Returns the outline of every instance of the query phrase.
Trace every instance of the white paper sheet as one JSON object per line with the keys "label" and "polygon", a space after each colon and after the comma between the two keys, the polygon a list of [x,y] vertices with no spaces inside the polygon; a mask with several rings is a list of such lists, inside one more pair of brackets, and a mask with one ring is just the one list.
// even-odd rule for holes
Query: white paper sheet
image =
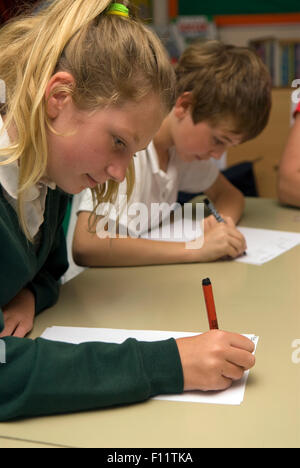
{"label": "white paper sheet", "polygon": [[296,246],[300,243],[300,234],[298,233],[281,231],[260,229],[253,228],[239,227],[239,231],[244,235],[247,243],[247,255],[234,260],[238,262],[257,265],[261,265],[275,258]]}
{"label": "white paper sheet", "polygon": [[[261,265],[272,260],[287,251],[300,244],[300,233],[242,227],[238,227],[238,229],[245,237],[247,245],[246,255],[233,260],[237,262],[255,265]],[[190,242],[196,238],[195,231],[199,237],[202,232],[198,226],[196,231],[195,223],[188,218],[184,226],[184,232],[181,238],[177,235],[176,237],[172,235],[174,232],[179,233],[183,230],[181,224],[183,222],[175,223],[175,228],[171,229],[171,236],[164,235],[161,229],[157,228],[148,233],[142,235],[143,238],[173,242]],[[165,232],[168,233],[168,231],[165,227]]]}
{"label": "white paper sheet", "polygon": [[[60,341],[70,343],[79,344],[85,342],[93,342],[122,343],[128,338],[134,338],[140,341],[156,341],[165,340],[173,337],[175,339],[184,337],[197,335],[197,333],[162,331],[138,330],[109,329],[101,328],[59,327],[55,326],[45,330],[41,337],[48,340]],[[164,400],[202,403],[232,405],[239,405],[243,402],[249,370],[240,381],[234,383],[231,388],[223,391],[207,392],[194,391],[176,395],[164,395],[156,396],[155,399]],[[244,335],[252,340],[256,348],[259,338],[254,335]]]}

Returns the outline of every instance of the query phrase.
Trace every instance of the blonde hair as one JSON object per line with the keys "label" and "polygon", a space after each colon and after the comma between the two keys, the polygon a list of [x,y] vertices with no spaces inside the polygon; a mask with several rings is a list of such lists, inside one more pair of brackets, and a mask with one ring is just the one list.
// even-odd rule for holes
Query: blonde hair
{"label": "blonde hair", "polygon": [[271,80],[268,70],[256,53],[250,48],[227,45],[219,41],[210,41],[206,42],[196,42],[187,48],[180,59],[176,70],[177,80],[177,95],[190,91],[192,100],[191,109],[192,119],[195,124],[201,121],[209,121],[213,126],[228,121],[233,125],[232,131],[243,136],[244,141],[254,138],[265,128],[269,118],[271,106]]}
{"label": "blonde hair", "polygon": [[[46,112],[45,91],[50,78],[56,71],[68,71],[75,79],[75,87],[57,87],[55,91],[63,90],[71,95],[76,106],[81,109],[92,110],[109,105],[120,105],[129,100],[138,102],[151,92],[158,93],[167,113],[174,103],[174,85],[172,69],[162,45],[157,37],[130,12],[130,18],[104,14],[112,0],[53,0],[35,14],[18,18],[4,26],[0,32],[0,77],[6,84],[6,102],[7,112],[5,129],[13,123],[16,129],[18,138],[9,148],[0,149],[0,154],[8,158],[0,164],[9,164],[18,160],[19,168],[19,182],[18,215],[20,224],[26,236],[30,239],[23,213],[23,192],[41,179],[46,172],[48,151],[46,132],[50,125]],[[110,200],[114,202],[119,185],[112,180],[108,183],[93,190],[93,198],[96,204]],[[128,192],[132,190],[134,179],[133,163],[127,171],[127,180]],[[122,2],[130,7],[129,2]]]}

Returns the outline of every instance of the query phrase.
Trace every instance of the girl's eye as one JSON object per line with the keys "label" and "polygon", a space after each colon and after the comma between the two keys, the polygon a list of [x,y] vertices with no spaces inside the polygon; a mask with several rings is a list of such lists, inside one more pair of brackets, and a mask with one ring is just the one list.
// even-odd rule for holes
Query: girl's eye
{"label": "girl's eye", "polygon": [[117,137],[114,137],[114,142],[115,146],[119,149],[124,149],[126,148],[126,144],[121,139]]}

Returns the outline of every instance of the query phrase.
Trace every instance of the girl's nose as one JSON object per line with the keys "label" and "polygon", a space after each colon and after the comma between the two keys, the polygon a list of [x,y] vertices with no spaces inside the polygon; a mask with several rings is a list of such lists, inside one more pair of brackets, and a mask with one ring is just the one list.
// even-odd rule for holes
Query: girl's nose
{"label": "girl's nose", "polygon": [[110,178],[119,183],[121,183],[125,178],[127,170],[130,161],[129,159],[127,164],[127,161],[121,164],[120,162],[113,164],[111,164],[107,167],[106,171]]}

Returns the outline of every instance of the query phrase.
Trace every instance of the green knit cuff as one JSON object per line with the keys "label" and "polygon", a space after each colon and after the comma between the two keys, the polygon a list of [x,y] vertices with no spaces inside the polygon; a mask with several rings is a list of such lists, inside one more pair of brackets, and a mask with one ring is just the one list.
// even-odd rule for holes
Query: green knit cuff
{"label": "green knit cuff", "polygon": [[183,372],[181,362],[177,345],[175,340],[172,338],[168,340],[152,342],[139,342],[141,352],[143,359],[143,367],[151,386],[150,390],[151,396],[162,394],[177,393],[182,393],[184,386]]}

